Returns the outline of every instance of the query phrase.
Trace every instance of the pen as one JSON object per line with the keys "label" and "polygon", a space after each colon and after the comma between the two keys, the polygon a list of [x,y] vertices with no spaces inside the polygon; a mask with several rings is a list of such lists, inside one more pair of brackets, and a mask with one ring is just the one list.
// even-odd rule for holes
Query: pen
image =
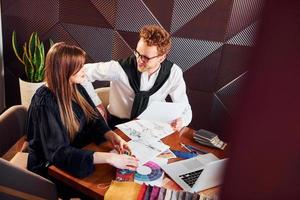
{"label": "pen", "polygon": [[190,152],[192,151],[192,150],[182,143],[180,143],[181,146]]}

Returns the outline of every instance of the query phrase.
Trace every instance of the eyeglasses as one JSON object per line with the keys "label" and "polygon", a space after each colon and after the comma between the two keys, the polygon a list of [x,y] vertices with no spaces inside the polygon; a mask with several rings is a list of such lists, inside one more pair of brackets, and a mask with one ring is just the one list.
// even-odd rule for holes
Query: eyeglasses
{"label": "eyeglasses", "polygon": [[159,55],[152,57],[149,58],[149,57],[142,55],[136,50],[133,51],[133,52],[137,59],[139,58],[144,62],[148,62],[153,59],[158,57],[162,55]]}

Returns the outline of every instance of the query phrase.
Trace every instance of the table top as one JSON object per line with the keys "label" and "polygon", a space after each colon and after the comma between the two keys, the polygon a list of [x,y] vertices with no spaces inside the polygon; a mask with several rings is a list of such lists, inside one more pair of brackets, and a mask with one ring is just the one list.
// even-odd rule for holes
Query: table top
{"label": "table top", "polygon": [[[81,179],[77,178],[58,168],[53,165],[48,168],[49,175],[57,179],[74,188],[91,197],[97,199],[102,198],[110,185],[111,181],[115,179],[116,169],[112,166],[108,164],[95,164],[95,170],[90,176]],[[192,137],[195,131],[192,129],[185,127],[180,132],[176,132],[162,139],[163,142],[171,147],[171,149],[177,150],[186,151],[179,143],[189,144],[195,146],[212,153],[218,157],[218,158],[222,158],[226,157],[228,150],[228,146],[224,151],[214,148],[203,146],[194,141]],[[99,145],[90,144],[83,148],[96,151],[107,152],[112,151],[112,146],[110,142],[106,142]],[[172,189],[177,190],[182,189],[173,181],[166,175],[163,181],[163,187]],[[127,141],[130,139],[123,133],[118,129],[114,131]],[[209,189],[202,192],[209,194],[218,191],[220,187]],[[169,163],[178,160],[178,158],[173,159],[169,159]]]}

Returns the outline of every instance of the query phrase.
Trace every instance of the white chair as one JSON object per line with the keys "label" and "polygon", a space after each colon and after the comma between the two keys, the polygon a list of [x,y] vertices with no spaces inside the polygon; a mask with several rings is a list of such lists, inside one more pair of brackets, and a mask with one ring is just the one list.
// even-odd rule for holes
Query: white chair
{"label": "white chair", "polygon": [[107,109],[107,107],[109,103],[109,97],[110,87],[103,87],[95,89],[95,91],[99,97],[102,101],[103,106]]}

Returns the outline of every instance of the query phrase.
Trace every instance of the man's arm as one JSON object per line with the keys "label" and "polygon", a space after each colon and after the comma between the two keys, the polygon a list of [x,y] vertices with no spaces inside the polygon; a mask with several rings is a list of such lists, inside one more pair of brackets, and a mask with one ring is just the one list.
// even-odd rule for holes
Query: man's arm
{"label": "man's arm", "polygon": [[114,60],[107,62],[89,63],[84,65],[84,66],[88,81],[93,82],[97,80],[102,81],[110,81],[118,79],[120,75],[120,70],[122,70],[121,66],[120,65],[117,61],[112,61]]}
{"label": "man's arm", "polygon": [[186,92],[186,86],[185,82],[183,78],[183,73],[181,69],[176,65],[175,65],[171,72],[172,73],[173,73],[171,77],[170,77],[173,84],[170,94],[169,94],[173,102],[186,104],[186,106],[181,118],[175,119],[173,120],[171,124],[176,130],[180,130],[183,126],[188,126],[192,119],[192,113],[191,106],[190,106]]}
{"label": "man's arm", "polygon": [[94,86],[93,88],[92,82],[97,81],[95,80],[104,81],[109,81],[117,79],[119,76],[120,66],[118,62],[116,61],[111,61],[109,62],[105,62],[93,63],[85,64],[84,66],[87,78],[87,81],[81,85],[86,89],[86,90],[96,106],[99,111],[103,116],[103,117],[107,116],[106,110],[105,109],[103,110],[102,102],[101,100],[95,91]]}
{"label": "man's arm", "polygon": [[107,120],[107,113],[105,108],[102,103],[102,101],[99,97],[95,91],[95,90],[91,82],[87,81],[83,82],[85,83],[81,83],[81,84],[85,89],[92,100],[94,104],[95,104],[97,109],[105,120],[106,122]]}
{"label": "man's arm", "polygon": [[102,102],[101,100],[95,91],[95,90],[91,82],[87,81],[83,82],[85,83],[81,83],[81,84],[85,89],[92,100],[97,107],[99,105],[103,103]]}

